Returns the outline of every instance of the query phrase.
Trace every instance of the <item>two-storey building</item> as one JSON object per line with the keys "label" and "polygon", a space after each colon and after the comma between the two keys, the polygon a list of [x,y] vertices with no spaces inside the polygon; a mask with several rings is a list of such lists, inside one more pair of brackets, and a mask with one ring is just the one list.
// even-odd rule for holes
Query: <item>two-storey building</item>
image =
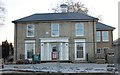
{"label": "two-storey building", "polygon": [[[98,48],[104,48],[103,46],[105,46],[105,48],[112,48],[111,46],[112,44],[112,30],[115,28],[106,25],[99,22],[97,18],[90,16],[86,14],[80,13],[69,13],[66,12],[62,13],[52,13],[34,14],[29,16],[13,21],[12,21],[15,25],[15,35],[14,39],[15,55],[15,60],[22,59],[27,59],[31,60],[33,54],[40,54],[41,60],[42,61],[58,61],[56,60],[62,61],[81,62],[95,62],[95,53],[96,53]],[[106,44],[108,45],[103,44],[107,42],[110,42]]]}

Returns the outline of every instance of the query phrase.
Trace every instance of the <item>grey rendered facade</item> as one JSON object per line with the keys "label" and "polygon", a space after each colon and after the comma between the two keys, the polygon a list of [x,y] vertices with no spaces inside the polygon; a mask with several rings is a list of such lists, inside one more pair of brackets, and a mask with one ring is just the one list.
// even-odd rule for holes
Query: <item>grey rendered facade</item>
{"label": "grey rendered facade", "polygon": [[[14,40],[15,46],[15,60],[22,59],[26,59],[28,58],[28,54],[30,54],[27,46],[26,44],[31,41],[31,43],[35,42],[34,43],[32,46],[34,47],[32,54],[40,54],[41,56],[41,61],[56,61],[59,59],[61,61],[81,62],[95,62],[95,54],[97,49],[96,32],[98,19],[94,17],[85,14],[79,13],[48,13],[44,14],[34,14],[30,16],[24,17],[24,18],[13,21],[13,22],[15,25],[15,35]],[[28,33],[27,28],[28,25],[33,25],[34,36],[30,37],[27,36]],[[56,26],[52,24],[56,24],[58,26],[57,33],[59,35],[55,36],[52,36],[52,31],[54,31],[56,35],[56,31],[54,29],[52,30],[52,26]],[[81,24],[79,25],[83,27],[79,29],[78,29],[79,27],[80,26],[76,24]],[[80,34],[76,32],[82,32],[82,34],[78,35],[76,34]],[[77,25],[78,27],[78,28],[76,27]],[[56,56],[57,54],[57,58]],[[57,59],[55,59],[56,57]],[[27,51],[29,52],[26,52]]]}

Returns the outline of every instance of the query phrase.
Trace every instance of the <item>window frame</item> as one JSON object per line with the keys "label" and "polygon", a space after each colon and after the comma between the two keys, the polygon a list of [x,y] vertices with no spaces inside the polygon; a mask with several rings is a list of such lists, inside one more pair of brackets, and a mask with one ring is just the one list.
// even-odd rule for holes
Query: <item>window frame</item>
{"label": "window frame", "polygon": [[[54,37],[59,37],[60,31],[59,25],[60,27],[59,23],[52,23],[51,26],[51,36]],[[58,34],[57,35],[53,35],[54,31],[57,31]],[[55,29],[53,28],[55,24],[56,26],[57,24],[57,29]]]}
{"label": "window frame", "polygon": [[[96,38],[97,42],[100,42],[101,40],[101,31],[97,31],[96,34]],[[99,34],[99,35],[98,36],[98,34]],[[99,39],[98,40],[98,38],[99,38]]]}
{"label": "window frame", "polygon": [[[103,49],[99,48],[98,47],[96,53],[102,53],[101,52],[101,50]],[[98,48],[100,50],[99,52],[98,52]]]}
{"label": "window frame", "polygon": [[[107,31],[102,31],[102,41],[104,42],[108,42],[109,40],[109,32]],[[105,32],[107,32],[107,37],[105,34],[104,36]],[[107,38],[107,39],[106,40],[106,38]]]}
{"label": "window frame", "polygon": [[33,44],[33,54],[35,54],[35,40],[28,40],[26,41],[25,42],[25,59],[32,60],[32,58],[28,58],[27,56],[28,48],[28,46],[27,48],[28,44]]}
{"label": "window frame", "polygon": [[[85,60],[86,56],[85,45],[85,39],[76,39],[75,42],[75,60]],[[77,53],[78,49],[77,51],[77,45],[78,43],[82,43],[83,45],[83,58],[77,58]]]}
{"label": "window frame", "polygon": [[[35,37],[35,25],[33,24],[27,24],[26,33],[26,37]],[[29,31],[32,31],[33,33],[34,34],[30,36],[29,33]],[[30,29],[28,28],[28,26],[32,26],[34,28]]]}
{"label": "window frame", "polygon": [[103,47],[104,52],[106,55],[109,49],[109,47]]}
{"label": "window frame", "polygon": [[[75,26],[75,35],[78,36],[84,36],[84,23],[76,23]],[[77,28],[80,27],[77,25],[80,25],[81,28]],[[80,31],[80,34],[77,33]]]}

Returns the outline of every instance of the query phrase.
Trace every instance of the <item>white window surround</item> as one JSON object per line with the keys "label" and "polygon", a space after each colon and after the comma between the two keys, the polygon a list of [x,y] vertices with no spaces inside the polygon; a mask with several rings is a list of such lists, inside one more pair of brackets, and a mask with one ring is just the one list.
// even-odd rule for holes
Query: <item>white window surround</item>
{"label": "white window surround", "polygon": [[[54,37],[59,37],[59,23],[52,23],[51,26],[51,36]],[[55,28],[54,29],[54,27],[55,27]]]}
{"label": "white window surround", "polygon": [[108,31],[102,31],[102,41],[104,42],[108,42],[109,40],[109,36]]}
{"label": "white window surround", "polygon": [[32,60],[32,58],[27,58],[27,52],[28,48],[27,50],[28,46],[27,48],[28,44],[33,44],[33,54],[35,54],[35,40],[25,40],[25,59]]}
{"label": "white window surround", "polygon": [[[85,39],[75,39],[74,43],[75,41],[75,60],[85,60],[86,56],[85,45]],[[77,58],[77,43],[82,43],[83,45],[83,58]]]}
{"label": "white window surround", "polygon": [[76,36],[84,36],[84,23],[76,23],[75,26],[75,32]]}
{"label": "white window surround", "polygon": [[[35,31],[35,27],[34,24],[27,24],[26,31],[26,37],[34,37],[35,36],[35,32],[33,31]],[[30,26],[33,28],[29,29],[29,27]],[[30,36],[30,34],[31,34],[31,35]]]}

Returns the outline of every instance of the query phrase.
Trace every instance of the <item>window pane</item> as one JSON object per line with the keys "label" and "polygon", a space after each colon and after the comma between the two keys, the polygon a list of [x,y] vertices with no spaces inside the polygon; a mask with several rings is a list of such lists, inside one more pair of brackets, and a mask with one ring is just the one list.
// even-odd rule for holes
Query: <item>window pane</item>
{"label": "window pane", "polygon": [[103,41],[108,41],[108,31],[103,31],[102,33],[102,37]]}
{"label": "window pane", "polygon": [[33,30],[34,26],[33,28],[33,25],[28,25],[28,30]]}
{"label": "window pane", "polygon": [[53,36],[57,36],[59,34],[58,31],[53,31],[52,34]]}
{"label": "window pane", "polygon": [[77,23],[76,26],[76,35],[79,36],[83,36],[84,34],[84,27],[83,23]]}
{"label": "window pane", "polygon": [[101,49],[97,49],[97,53],[101,53]]}
{"label": "window pane", "polygon": [[59,36],[59,24],[52,24],[51,27],[51,36]]}
{"label": "window pane", "polygon": [[77,46],[77,50],[83,50],[83,44],[82,43],[78,43]]}
{"label": "window pane", "polygon": [[33,36],[34,35],[34,31],[32,30],[28,30],[28,36]]}
{"label": "window pane", "polygon": [[77,43],[77,58],[83,58],[83,43]]}
{"label": "window pane", "polygon": [[34,37],[34,25],[27,25],[27,37]]}
{"label": "window pane", "polygon": [[100,31],[97,31],[97,35],[96,33],[97,37],[97,42],[101,41],[100,40],[101,35],[100,37]]}
{"label": "window pane", "polygon": [[27,58],[32,58],[33,52],[34,51],[27,51]]}
{"label": "window pane", "polygon": [[83,58],[83,51],[77,51],[77,58]]}
{"label": "window pane", "polygon": [[35,44],[33,43],[26,43],[26,48],[27,54],[27,58],[32,58],[32,56],[34,52],[35,48]]}

